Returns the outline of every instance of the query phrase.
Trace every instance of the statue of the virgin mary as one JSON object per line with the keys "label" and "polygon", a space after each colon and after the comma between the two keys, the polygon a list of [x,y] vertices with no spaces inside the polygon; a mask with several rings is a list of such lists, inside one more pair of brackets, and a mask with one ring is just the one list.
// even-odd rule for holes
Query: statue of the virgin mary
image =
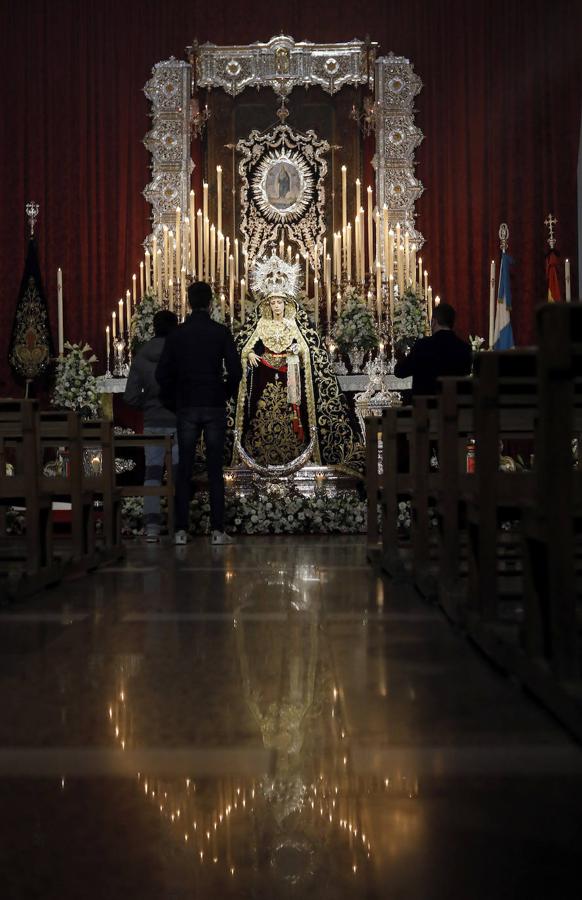
{"label": "statue of the virgin mary", "polygon": [[320,464],[337,465],[360,472],[364,462],[364,450],[361,438],[350,418],[346,402],[338,387],[328,354],[307,315],[296,299],[300,267],[287,263],[274,253],[269,258],[256,264],[254,271],[253,290],[258,300],[246,326],[239,333],[237,340],[242,359],[243,373],[236,406],[235,425],[236,436],[234,458],[235,463],[243,456],[260,467],[277,468],[283,473],[309,461]]}

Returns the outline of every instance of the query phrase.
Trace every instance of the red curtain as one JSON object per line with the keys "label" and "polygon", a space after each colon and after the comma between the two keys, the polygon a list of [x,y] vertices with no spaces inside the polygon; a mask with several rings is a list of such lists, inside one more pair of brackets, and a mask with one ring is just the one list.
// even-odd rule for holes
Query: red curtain
{"label": "red curtain", "polygon": [[193,37],[218,43],[244,43],[266,39],[283,30],[298,39],[341,40],[368,35],[381,43],[381,50],[408,56],[425,85],[417,100],[417,122],[427,136],[417,154],[417,173],[427,189],[417,205],[418,226],[427,239],[423,254],[435,292],[458,308],[460,332],[487,334],[489,260],[498,256],[497,230],[501,221],[510,223],[510,251],[515,258],[513,322],[518,344],[532,341],[534,308],[545,296],[543,220],[550,210],[558,217],[558,248],[572,259],[572,283],[576,285],[576,170],[581,103],[581,6],[578,0],[468,2],[461,0],[355,3],[281,1],[273,5],[169,0],[160,3],[149,0],[30,0],[17,4],[3,2],[0,48],[4,77],[0,115],[0,323],[1,333],[0,392],[13,391],[5,358],[25,252],[25,201],[37,200],[41,207],[37,232],[53,327],[56,333],[56,268],[63,267],[67,339],[88,341],[103,358],[105,325],[117,299],[123,294],[140,259],[150,210],[141,193],[149,179],[149,156],[141,141],[149,127],[148,104],[141,91],[155,63],[172,55],[180,58]]}

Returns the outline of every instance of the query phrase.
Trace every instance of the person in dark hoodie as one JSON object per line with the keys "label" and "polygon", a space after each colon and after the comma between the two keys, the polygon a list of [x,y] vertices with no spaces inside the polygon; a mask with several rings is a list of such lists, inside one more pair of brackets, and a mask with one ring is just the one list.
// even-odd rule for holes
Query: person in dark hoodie
{"label": "person in dark hoodie", "polygon": [[[142,409],[144,416],[144,434],[164,435],[176,433],[176,415],[161,404],[160,395],[160,388],[155,376],[156,369],[164,347],[166,337],[178,324],[177,315],[167,310],[160,310],[153,317],[154,337],[140,348],[132,362],[123,398],[128,405]],[[160,485],[163,477],[164,459],[164,447],[145,447],[145,475],[144,486]],[[144,514],[147,542],[158,542],[160,534],[160,497],[147,495],[144,499]],[[178,446],[177,441],[173,443],[172,454],[173,466],[175,470],[178,463]]]}
{"label": "person in dark hoodie", "polygon": [[442,303],[435,307],[431,324],[432,335],[421,339],[416,342],[407,356],[396,364],[394,375],[398,378],[412,377],[412,396],[438,394],[438,378],[445,376],[465,376],[471,374],[472,354],[471,346],[454,334],[455,310],[450,304]]}

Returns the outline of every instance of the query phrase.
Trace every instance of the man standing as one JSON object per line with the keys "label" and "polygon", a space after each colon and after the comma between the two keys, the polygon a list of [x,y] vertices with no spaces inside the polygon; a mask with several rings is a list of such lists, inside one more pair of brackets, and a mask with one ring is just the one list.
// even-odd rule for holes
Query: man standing
{"label": "man standing", "polygon": [[472,352],[470,345],[454,334],[455,310],[450,304],[442,303],[435,307],[431,324],[432,335],[421,339],[416,342],[407,356],[396,364],[394,376],[401,378],[412,376],[412,396],[436,394],[438,389],[437,378],[444,376],[462,376],[471,374]]}
{"label": "man standing", "polygon": [[[142,409],[144,416],[144,434],[173,435],[176,431],[176,415],[162,404],[160,397],[160,388],[155,376],[156,368],[162,353],[167,335],[178,326],[178,318],[172,311],[160,310],[153,317],[154,337],[140,348],[132,362],[123,399],[128,405]],[[164,463],[164,448],[160,447],[145,447],[145,475],[144,486],[159,486],[162,482]],[[160,533],[160,496],[145,496],[144,501],[144,516],[147,542],[158,542]],[[175,441],[172,448],[172,462],[175,470],[178,460],[178,447]]]}
{"label": "man standing", "polygon": [[211,287],[206,282],[195,282],[188,288],[188,297],[191,313],[187,320],[168,337],[156,371],[163,403],[177,414],[177,429],[179,449],[179,463],[176,490],[176,544],[186,544],[191,496],[191,482],[196,446],[201,434],[204,436],[210,500],[211,539],[212,544],[232,543],[232,538],[224,533],[224,493],[223,460],[226,426],[226,400],[235,396],[242,374],[242,368],[230,329],[210,319]]}

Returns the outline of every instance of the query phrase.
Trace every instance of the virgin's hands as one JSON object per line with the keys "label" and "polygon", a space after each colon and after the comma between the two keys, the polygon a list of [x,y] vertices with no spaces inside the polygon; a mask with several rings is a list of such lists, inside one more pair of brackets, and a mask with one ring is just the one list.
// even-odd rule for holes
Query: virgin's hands
{"label": "virgin's hands", "polygon": [[248,355],[248,360],[249,364],[253,367],[257,367],[259,363],[259,357],[254,351],[250,351]]}

